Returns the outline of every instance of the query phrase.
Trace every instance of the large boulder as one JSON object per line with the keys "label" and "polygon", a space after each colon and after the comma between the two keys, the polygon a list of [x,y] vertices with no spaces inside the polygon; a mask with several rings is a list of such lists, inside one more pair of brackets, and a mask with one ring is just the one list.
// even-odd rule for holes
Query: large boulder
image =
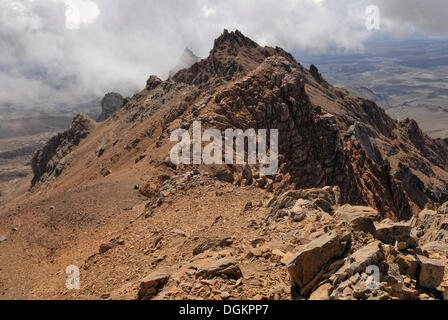
{"label": "large boulder", "polygon": [[396,258],[396,262],[399,268],[401,274],[406,275],[413,279],[416,279],[418,274],[419,262],[417,258],[416,259],[414,255],[400,255]]}
{"label": "large boulder", "polygon": [[417,256],[420,262],[420,266],[419,285],[423,287],[435,289],[443,282],[445,268],[444,263],[438,260],[432,259],[422,256]]}
{"label": "large boulder", "polygon": [[370,207],[358,206],[345,205],[339,208],[338,208],[335,214],[336,217],[343,219],[349,222],[352,227],[355,231],[362,231],[366,233],[375,234],[376,229],[373,221],[378,221],[380,217],[378,211]]}
{"label": "large boulder", "polygon": [[196,276],[210,278],[224,275],[230,278],[237,279],[242,277],[242,273],[239,267],[235,258],[233,257],[226,257],[221,259],[210,262],[203,266],[197,271]]}
{"label": "large boulder", "polygon": [[378,262],[384,259],[384,254],[382,250],[381,243],[380,241],[374,241],[369,244],[359,249],[349,256],[349,257],[345,263],[335,274],[338,283],[339,282],[343,281],[357,273],[361,273],[366,272],[366,268],[371,265],[378,265]]}
{"label": "large boulder", "polygon": [[155,296],[161,291],[168,281],[171,275],[165,272],[161,272],[159,273],[154,273],[145,278],[141,283],[138,294],[138,299],[143,300],[149,300]]}
{"label": "large boulder", "polygon": [[397,223],[389,222],[382,222],[376,225],[375,238],[381,241],[386,244],[394,245],[398,242],[399,243],[405,243],[406,248],[415,247],[417,244],[416,240],[411,236],[411,226],[409,223],[401,222]]}
{"label": "large boulder", "polygon": [[306,296],[319,281],[321,277],[325,272],[329,263],[333,262],[334,260],[342,257],[346,251],[349,240],[347,237],[342,237],[336,234],[326,234],[303,246],[300,251],[295,254],[287,263],[287,267],[290,277],[292,286],[301,292],[299,293]]}

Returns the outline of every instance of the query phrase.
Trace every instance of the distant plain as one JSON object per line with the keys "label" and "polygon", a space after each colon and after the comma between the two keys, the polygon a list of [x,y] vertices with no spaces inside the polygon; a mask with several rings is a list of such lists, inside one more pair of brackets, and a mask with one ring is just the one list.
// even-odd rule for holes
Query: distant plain
{"label": "distant plain", "polygon": [[347,88],[351,93],[374,101],[385,109],[393,118],[401,120],[408,117],[416,120],[424,131],[434,138],[448,138],[448,41],[430,40],[413,40],[401,42],[371,42],[367,44],[364,52],[357,54],[307,55],[296,54],[296,59],[306,65],[315,64],[326,79],[334,85]]}

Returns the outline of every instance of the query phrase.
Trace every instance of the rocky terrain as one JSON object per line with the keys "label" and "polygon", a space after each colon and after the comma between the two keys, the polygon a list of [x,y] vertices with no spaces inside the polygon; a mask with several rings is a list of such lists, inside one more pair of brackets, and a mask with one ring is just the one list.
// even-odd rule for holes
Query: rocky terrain
{"label": "rocky terrain", "polygon": [[[307,70],[282,48],[262,47],[239,32],[225,31],[215,42],[209,56],[174,74],[165,81],[150,75],[144,90],[123,102],[122,107],[103,123],[96,123],[84,114],[77,116],[68,130],[54,137],[34,155],[32,162],[34,176],[32,182],[22,179],[28,188],[0,208],[0,297],[34,299],[284,299],[338,300],[447,299],[445,267],[448,255],[446,224],[448,193],[448,146],[444,140],[434,140],[421,131],[414,119],[394,120],[373,102],[351,95],[347,90],[331,86],[314,66]],[[192,121],[201,121],[203,128],[279,129],[279,171],[271,176],[263,176],[255,165],[174,165],[169,158],[171,146],[170,135],[177,128],[192,130]],[[66,289],[66,269],[70,264],[80,268],[80,290]]]}

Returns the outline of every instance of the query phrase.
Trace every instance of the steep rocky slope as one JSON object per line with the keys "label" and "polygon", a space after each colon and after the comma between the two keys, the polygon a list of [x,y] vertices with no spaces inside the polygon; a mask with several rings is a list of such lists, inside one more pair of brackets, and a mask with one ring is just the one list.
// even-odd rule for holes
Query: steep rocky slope
{"label": "steep rocky slope", "polygon": [[35,153],[31,161],[34,176],[30,186],[34,187],[39,181],[44,180],[53,175],[57,178],[61,173],[65,164],[62,160],[80,143],[82,139],[86,137],[93,125],[93,121],[84,114],[82,113],[73,119],[71,127],[67,130],[53,137],[39,150]]}
{"label": "steep rocky slope", "polygon": [[[209,56],[163,81],[154,75],[150,77],[143,91],[124,101],[123,106],[105,122],[97,124],[82,115],[75,118],[71,128],[53,139],[33,157],[33,190],[6,204],[1,210],[2,220],[0,232],[8,238],[1,246],[0,294],[6,297],[47,298],[162,298],[329,299],[420,299],[443,298],[445,254],[423,246],[436,240],[441,248],[446,248],[444,233],[438,233],[443,226],[444,207],[435,212],[448,198],[448,146],[426,136],[413,120],[394,121],[374,103],[351,95],[344,89],[332,87],[313,65],[308,71],[283,49],[260,46],[239,32],[225,31],[215,42]],[[170,135],[177,128],[192,130],[193,121],[201,121],[202,128],[279,129],[279,171],[271,176],[262,176],[257,165],[175,165],[169,161],[171,146]],[[70,263],[81,267],[81,290],[66,290],[64,270]],[[367,267],[377,265],[380,276],[377,285],[370,287]],[[19,262],[20,270],[13,269]]]}

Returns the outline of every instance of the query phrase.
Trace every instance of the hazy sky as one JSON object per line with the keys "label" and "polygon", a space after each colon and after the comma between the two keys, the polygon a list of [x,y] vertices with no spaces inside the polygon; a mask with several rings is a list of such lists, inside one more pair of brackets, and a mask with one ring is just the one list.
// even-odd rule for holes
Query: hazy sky
{"label": "hazy sky", "polygon": [[[150,73],[165,77],[171,67],[175,65],[184,48],[188,46],[199,56],[205,57],[213,44],[213,40],[226,28],[230,30],[238,29],[262,45],[280,46],[291,51],[307,51],[319,53],[363,50],[363,43],[373,35],[404,37],[416,33],[431,36],[445,36],[448,29],[448,6],[445,0],[275,0],[164,0],[0,0],[0,108],[9,105],[31,109],[51,109],[66,105],[82,104],[94,96],[101,96],[110,91],[117,91],[126,95],[134,93],[141,89]],[[380,30],[367,30],[365,9],[370,5],[377,5],[380,10]]]}

